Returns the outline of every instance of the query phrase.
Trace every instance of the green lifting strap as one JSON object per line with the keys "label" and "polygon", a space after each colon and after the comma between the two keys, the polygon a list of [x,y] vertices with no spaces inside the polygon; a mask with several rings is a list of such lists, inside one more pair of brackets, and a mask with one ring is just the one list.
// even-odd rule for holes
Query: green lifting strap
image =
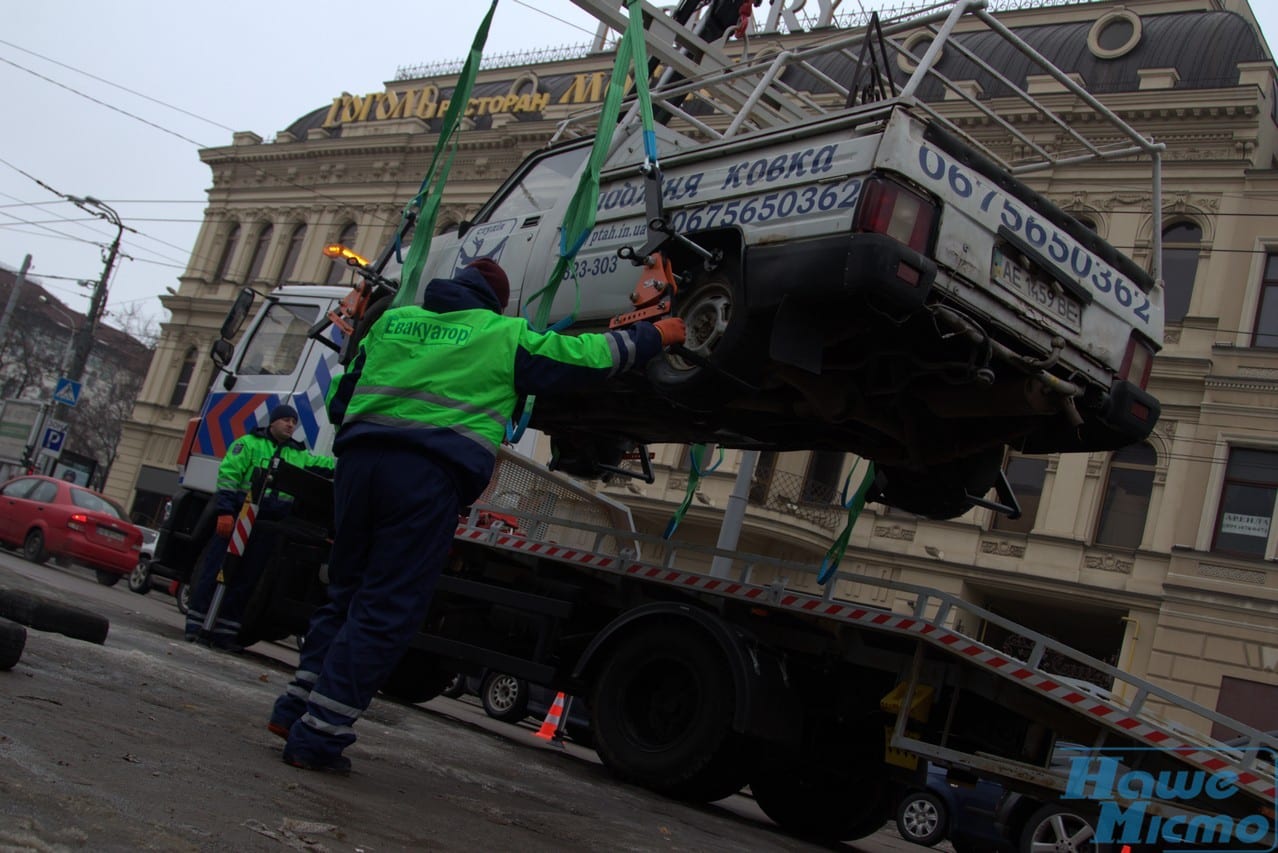
{"label": "green lifting strap", "polygon": [[460,75],[455,86],[445,114],[430,165],[417,194],[406,207],[404,219],[414,209],[419,211],[411,245],[403,266],[400,286],[392,302],[392,307],[417,304],[421,275],[434,234],[437,214],[456,150],[456,131],[466,110],[498,0],[493,1],[476,34]]}
{"label": "green lifting strap", "polygon": [[[546,285],[523,300],[526,306],[537,300],[538,306],[531,326],[537,331],[546,331],[556,292],[563,280],[572,277],[576,293],[573,312],[555,325],[557,329],[567,328],[580,308],[580,285],[575,272],[575,256],[586,240],[596,221],[601,171],[612,143],[613,133],[605,132],[607,128],[615,128],[620,118],[620,105],[626,90],[627,68],[631,67],[644,135],[645,157],[649,166],[657,167],[656,136],[647,74],[648,63],[639,0],[627,0],[628,21],[626,29],[618,45],[611,79],[607,88],[592,149],[560,228],[560,254]],[[535,403],[535,395],[525,399],[519,422],[507,426],[507,441],[519,441],[528,425]]]}
{"label": "green lifting strap", "polygon": [[561,224],[559,257],[546,285],[525,300],[526,304],[538,299],[538,307],[533,324],[534,329],[542,330],[546,328],[555,295],[561,282],[571,275],[576,282],[572,269],[576,254],[587,238],[596,221],[601,171],[612,143],[613,133],[606,133],[605,129],[616,127],[620,116],[620,107],[625,91],[629,65],[633,72],[633,80],[643,128],[645,155],[648,165],[657,166],[655,126],[647,77],[648,65],[639,0],[627,0],[628,20],[627,28],[618,45],[612,76],[607,89],[592,150]]}
{"label": "green lifting strap", "polygon": [[678,527],[686,513],[703,475],[714,472],[723,463],[724,453],[721,446],[718,450],[718,457],[714,465],[709,468],[703,467],[706,444],[695,444],[690,447],[689,456],[690,467],[687,487],[684,499],[671,518],[663,534],[663,539],[670,539]]}
{"label": "green lifting strap", "polygon": [[866,472],[857,490],[849,501],[847,491],[857,466],[853,466],[845,480],[842,491],[842,504],[848,511],[847,521],[839,536],[827,551],[817,577],[818,584],[823,585],[836,573],[842,559],[855,523],[865,505],[867,495],[875,480],[875,466],[873,462],[869,462]]}

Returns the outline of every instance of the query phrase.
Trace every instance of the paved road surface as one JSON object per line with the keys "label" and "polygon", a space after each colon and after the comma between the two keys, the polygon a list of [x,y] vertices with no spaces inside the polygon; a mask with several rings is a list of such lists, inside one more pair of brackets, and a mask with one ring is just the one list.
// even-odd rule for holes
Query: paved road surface
{"label": "paved road surface", "polygon": [[533,737],[531,728],[497,723],[471,703],[441,698],[417,707],[376,700],[357,727],[360,740],[347,752],[355,767],[351,778],[295,770],[279,761],[281,742],[263,728],[272,702],[287,681],[294,651],[268,643],[241,657],[217,653],[181,641],[181,620],[170,598],[157,591],[145,597],[130,593],[124,583],[103,588],[86,569],[35,565],[0,551],[0,587],[26,589],[94,610],[112,620],[104,647],[31,630],[23,657],[13,670],[0,673],[0,850],[115,850],[502,851],[797,851],[833,849],[871,853],[922,853],[887,829],[855,844],[824,847],[787,836],[768,821],[747,796],[738,795],[710,806],[691,807],[618,782],[586,750],[555,748]]}

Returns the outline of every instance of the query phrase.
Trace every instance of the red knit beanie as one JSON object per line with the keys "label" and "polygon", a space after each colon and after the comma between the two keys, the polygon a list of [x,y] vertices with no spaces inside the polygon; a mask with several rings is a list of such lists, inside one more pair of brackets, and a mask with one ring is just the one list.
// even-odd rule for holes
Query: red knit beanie
{"label": "red knit beanie", "polygon": [[505,309],[508,303],[510,290],[508,277],[504,270],[490,258],[481,258],[472,262],[468,266],[478,271],[484,278],[496,297],[501,308]]}

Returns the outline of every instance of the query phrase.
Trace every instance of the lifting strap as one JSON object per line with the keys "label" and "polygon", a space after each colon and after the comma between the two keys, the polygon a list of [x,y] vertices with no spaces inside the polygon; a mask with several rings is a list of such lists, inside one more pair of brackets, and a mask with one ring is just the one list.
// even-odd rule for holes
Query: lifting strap
{"label": "lifting strap", "polygon": [[[618,44],[612,76],[607,88],[592,149],[560,226],[559,256],[546,285],[525,299],[526,306],[537,300],[538,306],[530,325],[537,331],[547,331],[550,312],[560,283],[571,276],[578,291],[573,312],[557,323],[552,330],[558,331],[572,324],[580,304],[579,284],[575,271],[575,256],[586,240],[596,221],[601,171],[612,144],[614,134],[606,131],[617,127],[628,75],[632,74],[642,122],[646,169],[658,169],[656,138],[647,74],[647,55],[639,0],[626,0],[629,18],[625,32]],[[526,428],[536,400],[530,395],[524,403],[518,425],[507,424],[507,441],[518,441]]]}
{"label": "lifting strap", "polygon": [[695,444],[690,446],[689,457],[690,468],[686,492],[683,500],[672,516],[663,534],[663,539],[669,540],[683,519],[698,488],[700,479],[705,475],[717,470],[724,460],[724,453],[721,446],[718,451],[718,457],[713,466],[707,468],[703,467],[704,458],[707,448],[706,444]]}
{"label": "lifting strap", "polygon": [[393,307],[417,304],[420,278],[434,234],[437,214],[456,150],[456,131],[468,106],[471,92],[498,0],[493,1],[476,34],[448,105],[430,164],[418,192],[405,208],[404,219],[412,212],[416,212],[416,225],[412,241],[403,268],[400,286],[392,302]]}
{"label": "lifting strap", "polygon": [[875,480],[875,464],[867,460],[868,466],[860,485],[849,500],[848,489],[854,473],[862,460],[858,460],[857,464],[850,470],[842,488],[841,500],[842,506],[848,510],[847,520],[843,529],[825,555],[817,577],[818,584],[823,585],[836,573],[850,538],[853,527],[865,505],[867,495]]}

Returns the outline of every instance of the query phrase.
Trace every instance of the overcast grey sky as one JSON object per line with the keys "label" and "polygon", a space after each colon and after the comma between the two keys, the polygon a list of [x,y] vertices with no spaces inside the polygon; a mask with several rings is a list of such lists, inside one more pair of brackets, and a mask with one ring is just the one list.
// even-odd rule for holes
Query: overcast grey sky
{"label": "overcast grey sky", "polygon": [[[462,58],[488,5],[484,0],[367,0],[357,3],[316,0],[229,0],[206,4],[151,0],[44,0],[28,3],[6,0],[0,44],[0,85],[5,119],[0,138],[0,264],[17,269],[26,253],[33,255],[33,274],[75,310],[85,312],[89,299],[75,279],[97,279],[103,266],[99,244],[109,243],[115,231],[32,181],[33,177],[64,194],[93,196],[110,204],[137,234],[125,233],[124,253],[111,284],[108,312],[136,302],[158,320],[165,318],[157,297],[184,269],[202,217],[210,175],[198,157],[198,148],[230,144],[232,131],[251,130],[267,138],[344,91],[359,94],[380,90],[400,66]],[[500,0],[489,40],[488,53],[585,43],[594,35],[594,20],[567,0]],[[1253,5],[1271,44],[1278,21],[1278,0],[1254,0]]]}

